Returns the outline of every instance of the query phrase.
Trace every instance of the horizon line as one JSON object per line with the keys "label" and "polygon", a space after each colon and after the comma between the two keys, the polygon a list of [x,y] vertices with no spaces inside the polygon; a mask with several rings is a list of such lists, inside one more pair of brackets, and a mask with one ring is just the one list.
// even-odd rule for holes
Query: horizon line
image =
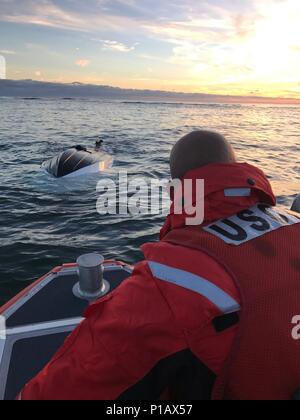
{"label": "horizon line", "polygon": [[[218,98],[225,101],[224,103],[252,103],[271,104],[294,105],[300,105],[300,98],[264,96],[250,95],[240,95],[216,93],[196,92],[188,92],[171,90],[151,89],[143,89],[131,87],[129,88],[123,88],[116,86],[102,84],[98,84],[77,82],[68,82],[52,81],[28,79],[0,79],[0,88],[2,83],[8,82],[19,83],[33,83],[37,85],[53,85],[77,88],[75,87],[86,87],[98,89],[104,88],[126,93],[124,92],[143,94],[147,95],[151,94],[162,95],[173,95],[173,102],[176,102],[175,95],[190,97],[203,96],[202,100],[209,103],[209,101],[204,99],[214,99]],[[8,95],[8,97],[27,97],[24,95]],[[48,98],[53,96],[37,96],[33,95],[33,97]],[[0,91],[0,97],[7,97],[7,95],[2,95],[1,90]],[[85,98],[90,98],[94,96],[88,94]],[[61,96],[55,96],[56,97],[63,98],[66,96],[62,94]],[[84,96],[78,96],[78,95],[73,98],[83,98]]]}

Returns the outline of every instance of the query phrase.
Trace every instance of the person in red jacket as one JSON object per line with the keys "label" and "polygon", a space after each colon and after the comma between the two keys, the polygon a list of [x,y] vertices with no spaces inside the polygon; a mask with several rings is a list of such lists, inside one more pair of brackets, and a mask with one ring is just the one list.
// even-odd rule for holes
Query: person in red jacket
{"label": "person in red jacket", "polygon": [[292,317],[296,315],[300,304],[300,219],[293,215],[275,209],[276,201],[269,182],[262,171],[250,165],[236,162],[232,146],[219,134],[200,131],[186,136],[175,145],[171,155],[171,178],[205,180],[205,221],[199,226],[186,226],[186,214],[176,215],[173,204],[158,243],[145,244],[142,249],[146,259],[137,265],[131,277],[112,293],[91,305],[85,315],[85,319],[42,372],[25,387],[21,394],[22,400],[143,400],[168,398],[185,400],[226,399],[291,399],[300,387],[299,341],[294,341],[290,333]]}

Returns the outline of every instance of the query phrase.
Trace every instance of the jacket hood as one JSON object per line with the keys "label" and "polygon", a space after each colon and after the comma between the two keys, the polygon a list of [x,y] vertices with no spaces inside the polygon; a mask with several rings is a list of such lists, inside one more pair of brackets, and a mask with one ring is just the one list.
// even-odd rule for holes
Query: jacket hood
{"label": "jacket hood", "polygon": [[[272,206],[276,206],[276,199],[269,181],[263,171],[253,166],[245,163],[211,164],[204,167],[188,172],[182,181],[188,180],[192,180],[195,186],[197,180],[203,179],[205,187],[204,200],[204,220],[203,225],[209,224],[217,220],[231,216],[234,214],[251,207],[258,203],[263,203]],[[184,227],[186,224],[186,218],[192,216],[185,214],[175,214],[174,210],[175,206],[173,202],[165,224],[161,231],[161,239],[172,230]],[[196,189],[193,187],[193,205],[196,205]]]}

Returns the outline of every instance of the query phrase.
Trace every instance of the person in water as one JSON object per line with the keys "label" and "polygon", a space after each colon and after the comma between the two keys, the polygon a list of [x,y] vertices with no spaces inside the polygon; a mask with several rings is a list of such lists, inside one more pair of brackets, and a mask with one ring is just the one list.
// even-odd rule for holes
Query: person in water
{"label": "person in water", "polygon": [[222,135],[205,131],[198,131],[185,136],[173,148],[170,160],[172,179],[205,181],[205,219],[199,226],[186,225],[187,215],[174,212],[174,202],[158,242],[142,246],[145,260],[136,266],[130,278],[115,291],[91,305],[85,314],[85,319],[43,371],[24,388],[20,398],[27,400],[117,400],[178,399],[182,400],[229,399],[293,399],[300,387],[299,342],[292,335],[292,320],[300,311],[300,218],[277,210],[275,197],[268,179],[261,170],[246,163],[238,163],[233,148]]}
{"label": "person in water", "polygon": [[98,139],[95,143],[95,151],[98,151],[102,148],[104,141],[100,139]]}

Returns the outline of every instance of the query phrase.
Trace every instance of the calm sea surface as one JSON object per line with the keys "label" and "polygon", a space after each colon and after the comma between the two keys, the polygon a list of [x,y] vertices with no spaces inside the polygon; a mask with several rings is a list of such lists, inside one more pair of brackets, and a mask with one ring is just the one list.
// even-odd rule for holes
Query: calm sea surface
{"label": "calm sea surface", "polygon": [[106,141],[106,149],[115,155],[114,168],[106,175],[114,179],[120,169],[127,169],[131,176],[140,176],[148,178],[169,178],[168,157],[172,146],[176,140],[193,129],[207,128],[223,132],[233,143],[237,150],[240,160],[255,164],[263,168],[270,178],[281,203],[289,206],[295,194],[300,193],[300,107],[272,107],[262,106],[105,103],[96,100],[29,100],[0,98],[0,302],[3,303],[28,284],[57,265],[68,262],[74,262],[79,255],[86,252],[99,251],[107,257],[119,258],[132,262],[142,258],[139,248],[142,243],[156,239],[163,220],[162,216],[123,217],[99,216],[96,211],[97,192],[95,187],[100,176],[78,180],[55,180],[40,171],[40,164],[46,159],[75,144],[92,146],[98,134]]}

